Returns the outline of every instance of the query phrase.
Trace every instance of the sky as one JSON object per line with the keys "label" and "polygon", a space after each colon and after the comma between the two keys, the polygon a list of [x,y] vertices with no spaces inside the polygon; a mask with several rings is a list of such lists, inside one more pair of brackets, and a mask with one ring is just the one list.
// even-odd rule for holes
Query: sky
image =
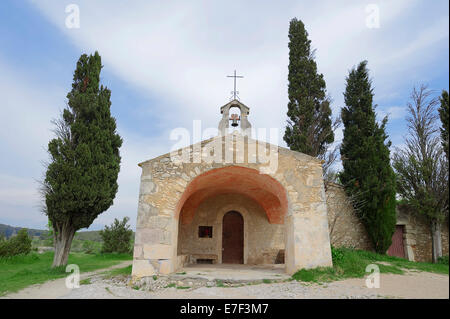
{"label": "sky", "polygon": [[[249,120],[255,128],[278,128],[278,145],[286,146],[282,138],[287,119],[288,29],[290,20],[295,17],[303,21],[309,34],[319,72],[323,74],[332,103],[333,116],[337,116],[344,105],[343,94],[348,71],[363,60],[368,60],[378,118],[389,117],[387,129],[392,145],[401,147],[406,131],[406,106],[413,86],[425,83],[438,95],[449,86],[449,1],[392,0],[388,1],[363,0],[333,1],[143,1],[108,0],[64,1],[36,0],[32,1],[2,0],[0,4],[0,111],[0,223],[16,226],[43,229],[47,223],[47,217],[40,211],[41,201],[38,191],[38,182],[45,175],[44,164],[48,159],[47,144],[53,136],[51,120],[57,117],[67,104],[66,96],[71,87],[73,72],[80,54],[100,53],[103,66],[101,80],[111,91],[111,111],[117,122],[117,131],[123,138],[121,171],[118,178],[119,190],[112,206],[95,220],[88,230],[97,230],[113,222],[114,218],[130,217],[130,225],[135,229],[140,177],[139,163],[168,152],[176,141],[170,140],[170,131],[180,127],[192,130],[193,120],[200,120],[203,129],[217,126],[220,119],[220,107],[229,101],[233,83],[227,76],[235,70],[245,78],[237,80],[240,100],[250,108]],[[336,144],[342,140],[342,127],[336,133]]]}

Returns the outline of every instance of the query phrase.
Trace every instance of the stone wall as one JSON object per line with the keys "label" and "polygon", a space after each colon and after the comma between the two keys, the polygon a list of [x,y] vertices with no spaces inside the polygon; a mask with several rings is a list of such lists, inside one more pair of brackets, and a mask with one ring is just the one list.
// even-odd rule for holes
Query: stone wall
{"label": "stone wall", "polygon": [[330,233],[330,242],[335,247],[345,247],[368,250],[373,250],[373,246],[364,225],[360,220],[347,196],[343,187],[334,183],[328,183],[325,185],[326,189],[326,197],[328,213],[328,221]]}
{"label": "stone wall", "polygon": [[[328,210],[328,221],[330,233],[330,241],[333,246],[338,247],[348,247],[373,251],[373,246],[371,241],[364,226],[356,214],[342,186],[334,183],[326,183],[326,198]],[[413,213],[404,205],[397,206],[397,225],[402,225],[404,233],[403,238],[405,254],[405,258],[413,261],[428,262],[432,262],[432,249],[431,234],[429,225],[424,217]],[[449,255],[449,236],[448,221],[444,221],[441,228],[443,255]]]}
{"label": "stone wall", "polygon": [[[271,224],[268,219],[266,213],[258,203],[246,196],[239,194],[222,194],[211,198],[206,199],[198,208],[192,221],[189,220],[181,215],[180,219],[178,245],[178,255],[186,255],[190,256],[189,262],[195,263],[197,258],[206,259],[213,259],[214,262],[221,263],[222,240],[222,222],[224,214],[232,210],[239,212],[243,216],[244,224],[244,264],[274,264],[281,250],[285,249],[285,229],[283,224]],[[198,233],[199,226],[213,226],[212,238],[199,238]]]}
{"label": "stone wall", "polygon": [[[405,225],[405,230],[404,239],[406,248],[412,250],[412,256],[415,261],[426,262],[432,262],[432,244],[430,227],[425,217],[414,213],[404,205],[399,205],[397,208],[397,224],[401,225]],[[441,227],[441,231],[442,249],[443,255],[449,255],[449,232],[448,221],[444,221]]]}

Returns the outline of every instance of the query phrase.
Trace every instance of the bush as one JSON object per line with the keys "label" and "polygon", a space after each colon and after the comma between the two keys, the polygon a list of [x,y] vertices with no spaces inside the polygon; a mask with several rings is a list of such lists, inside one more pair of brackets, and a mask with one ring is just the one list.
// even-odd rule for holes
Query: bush
{"label": "bush", "polygon": [[114,252],[119,253],[131,253],[132,249],[131,244],[131,239],[133,232],[129,227],[131,227],[126,223],[129,221],[129,217],[124,217],[122,221],[115,219],[113,225],[112,223],[110,227],[106,226],[104,230],[100,231],[100,235],[103,240],[102,253],[110,253]]}
{"label": "bush", "polygon": [[28,236],[27,229],[23,228],[15,235],[17,236],[12,237],[8,240],[4,240],[0,242],[0,257],[8,257],[23,254],[25,255],[31,252],[31,246],[32,239]]}
{"label": "bush", "polygon": [[84,253],[89,254],[94,254],[98,253],[100,249],[98,249],[97,244],[99,244],[89,240],[84,240],[82,244],[82,248],[81,248]]}
{"label": "bush", "polygon": [[339,249],[332,246],[331,247],[332,259],[333,263],[337,262],[342,260],[344,256],[343,252]]}
{"label": "bush", "polygon": [[438,258],[438,264],[450,265],[449,264],[449,257],[448,255],[446,256],[442,256]]}

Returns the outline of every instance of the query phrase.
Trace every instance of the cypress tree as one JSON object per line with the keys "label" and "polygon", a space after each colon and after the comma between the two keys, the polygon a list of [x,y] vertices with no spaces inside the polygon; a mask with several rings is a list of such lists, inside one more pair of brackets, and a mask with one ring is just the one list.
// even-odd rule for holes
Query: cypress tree
{"label": "cypress tree", "polygon": [[326,85],[322,74],[318,74],[316,62],[314,60],[314,54],[311,50],[311,42],[308,38],[308,34],[302,21],[295,18],[290,21],[289,34],[289,55],[288,94],[289,98],[288,109],[288,124],[285,131],[284,140],[291,150],[302,152],[315,157],[319,156],[323,156],[327,149],[328,144],[333,143],[334,139],[334,134],[332,128],[332,124],[330,102],[326,95]]}
{"label": "cypress tree", "polygon": [[117,179],[120,168],[120,159],[119,149],[122,144],[122,140],[116,132],[116,122],[110,112],[110,99],[111,93],[109,89],[100,85],[101,59],[100,54],[88,55],[84,54],[79,58],[73,78],[72,90],[67,94],[68,106],[63,111],[61,119],[54,121],[56,125],[55,133],[56,137],[49,142],[48,149],[50,159],[43,184],[43,193],[45,197],[45,211],[54,229],[54,243],[55,251],[53,267],[66,264],[70,248],[75,232],[80,229],[89,227],[98,215],[105,211],[113,204],[113,200],[118,189]]}
{"label": "cypress tree", "polygon": [[380,124],[376,122],[376,114],[372,103],[373,99],[373,92],[367,68],[367,61],[363,61],[355,68],[350,71],[344,96],[346,105],[342,110],[341,114],[344,127],[344,136],[340,151],[343,169],[339,176],[348,195],[355,199],[355,207],[359,216],[364,224],[373,243],[375,250],[379,253],[385,253],[391,244],[391,240],[396,224],[395,176],[390,163],[390,141],[385,142],[388,137],[384,129],[388,121],[386,116]]}
{"label": "cypress tree", "polygon": [[449,158],[449,96],[447,91],[443,90],[440,99],[440,104],[439,113],[442,124],[441,133],[442,145],[444,149],[447,159],[448,162]]}

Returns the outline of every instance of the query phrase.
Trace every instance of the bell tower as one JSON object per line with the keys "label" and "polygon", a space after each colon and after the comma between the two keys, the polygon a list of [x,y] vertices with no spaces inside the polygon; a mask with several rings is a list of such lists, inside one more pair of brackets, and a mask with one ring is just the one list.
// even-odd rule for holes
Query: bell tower
{"label": "bell tower", "polygon": [[[240,75],[236,75],[236,69],[234,75],[228,76],[234,79],[234,90],[230,93],[232,94],[231,101],[225,105],[220,108],[222,118],[219,124],[218,130],[223,137],[226,134],[229,127],[229,122],[232,122],[231,127],[238,127],[240,121],[241,134],[251,137],[251,125],[247,118],[249,113],[249,108],[245,105],[239,101],[238,92],[236,88],[236,79],[244,77]],[[230,108],[238,108],[240,111],[240,115],[234,113],[230,115]]]}
{"label": "bell tower", "polygon": [[[219,123],[219,127],[218,128],[221,135],[226,135],[231,122],[231,127],[238,127],[240,124],[241,134],[251,137],[251,125],[249,121],[248,122],[249,107],[248,107],[236,99],[235,99],[220,108],[220,111],[222,115],[222,119]],[[230,108],[238,108],[240,111],[240,115],[234,113],[230,115]]]}

